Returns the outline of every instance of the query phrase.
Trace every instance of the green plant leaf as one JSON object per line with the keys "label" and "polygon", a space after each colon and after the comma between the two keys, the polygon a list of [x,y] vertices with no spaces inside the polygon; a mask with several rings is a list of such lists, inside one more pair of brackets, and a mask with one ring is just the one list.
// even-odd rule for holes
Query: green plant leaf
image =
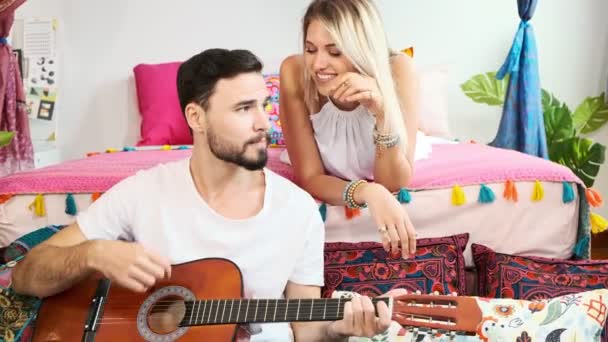
{"label": "green plant leaf", "polygon": [[551,102],[544,111],[544,121],[547,144],[549,146],[562,140],[574,137],[575,133],[573,126],[573,123],[570,110],[565,104],[559,105],[559,103]]}
{"label": "green plant leaf", "polygon": [[502,80],[496,80],[496,72],[486,72],[488,73],[475,75],[469,80],[462,84],[461,88],[466,96],[467,96],[477,103],[482,103],[495,106],[501,106],[504,102],[505,96],[508,85],[509,76],[505,76]]}
{"label": "green plant leaf", "polygon": [[547,315],[542,323],[540,323],[541,326],[544,325],[548,324],[554,321],[559,318],[562,314],[562,309],[561,304],[559,300],[555,300],[550,303],[550,304],[547,310]]}
{"label": "green plant leaf", "polygon": [[555,96],[544,89],[541,89],[542,99],[542,103],[543,113],[546,113],[549,108],[556,106],[560,106],[560,102]]}
{"label": "green plant leaf", "polygon": [[587,97],[576,109],[573,115],[573,122],[576,130],[583,133],[590,133],[598,129],[608,121],[608,105],[605,101],[605,95],[603,92],[600,96],[594,97]]}
{"label": "green plant leaf", "polygon": [[585,184],[588,187],[592,187],[601,165],[605,160],[605,155],[606,147],[587,138],[573,137],[555,143],[549,146],[549,153],[550,159],[571,169]]}
{"label": "green plant leaf", "polygon": [[14,132],[0,131],[0,147],[6,146],[7,145],[11,142],[13,137],[14,137]]}

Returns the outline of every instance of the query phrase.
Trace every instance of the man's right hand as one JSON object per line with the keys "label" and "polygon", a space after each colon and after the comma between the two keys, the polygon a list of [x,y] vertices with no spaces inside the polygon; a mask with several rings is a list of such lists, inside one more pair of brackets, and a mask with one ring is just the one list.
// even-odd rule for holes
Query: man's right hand
{"label": "man's right hand", "polygon": [[114,283],[136,292],[145,292],[158,281],[164,279],[169,279],[171,276],[171,265],[168,259],[145,249],[142,245],[138,243],[119,241],[96,240],[91,242],[91,246],[87,258],[87,263],[90,268],[100,272]]}

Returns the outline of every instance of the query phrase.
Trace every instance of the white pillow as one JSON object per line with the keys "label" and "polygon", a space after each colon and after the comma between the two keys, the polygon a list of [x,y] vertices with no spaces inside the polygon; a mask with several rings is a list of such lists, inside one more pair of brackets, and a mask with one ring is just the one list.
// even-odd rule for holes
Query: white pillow
{"label": "white pillow", "polygon": [[419,114],[419,129],[427,135],[438,137],[450,137],[448,118],[448,101],[447,97],[448,73],[448,67],[445,65],[431,65],[418,68],[419,79],[420,83],[419,90],[420,95]]}

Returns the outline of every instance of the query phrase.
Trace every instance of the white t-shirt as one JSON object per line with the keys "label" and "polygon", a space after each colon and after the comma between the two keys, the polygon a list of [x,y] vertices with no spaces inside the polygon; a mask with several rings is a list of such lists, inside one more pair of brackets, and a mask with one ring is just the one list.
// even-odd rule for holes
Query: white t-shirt
{"label": "white t-shirt", "polygon": [[[188,159],[159,165],[124,179],[109,190],[88,208],[77,216],[77,222],[87,239],[122,239],[139,242],[144,246],[168,257],[174,265],[204,258],[219,257],[231,260],[239,266],[243,275],[245,297],[252,298],[283,298],[287,280],[304,285],[323,286],[323,261],[324,225],[315,202],[310,195],[286,179],[267,169],[264,170],[266,185],[263,208],[256,216],[241,220],[227,219],[210,208],[197,191],[191,176]],[[292,335],[290,325],[286,323],[261,324],[262,332],[251,337],[253,341],[289,341]]]}

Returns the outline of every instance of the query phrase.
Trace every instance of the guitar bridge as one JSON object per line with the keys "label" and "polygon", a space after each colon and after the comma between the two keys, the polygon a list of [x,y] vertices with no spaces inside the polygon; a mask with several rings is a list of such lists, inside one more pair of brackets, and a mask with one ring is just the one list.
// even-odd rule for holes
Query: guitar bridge
{"label": "guitar bridge", "polygon": [[93,341],[95,334],[99,325],[100,320],[103,315],[103,310],[109,291],[111,283],[109,279],[100,279],[94,296],[91,301],[87,318],[84,324],[84,333],[82,341],[84,342]]}

